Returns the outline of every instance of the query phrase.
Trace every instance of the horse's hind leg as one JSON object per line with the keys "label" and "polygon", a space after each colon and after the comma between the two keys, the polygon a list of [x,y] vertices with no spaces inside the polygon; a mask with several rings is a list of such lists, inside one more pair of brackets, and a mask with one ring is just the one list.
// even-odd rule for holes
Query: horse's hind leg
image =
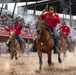
{"label": "horse's hind leg", "polygon": [[18,59],[17,54],[15,51],[15,59],[17,60]]}
{"label": "horse's hind leg", "polygon": [[67,58],[67,56],[65,51],[63,54],[63,59],[64,61],[66,56]]}
{"label": "horse's hind leg", "polygon": [[59,51],[58,55],[58,59],[59,63],[62,63],[61,56],[60,58],[61,53]]}

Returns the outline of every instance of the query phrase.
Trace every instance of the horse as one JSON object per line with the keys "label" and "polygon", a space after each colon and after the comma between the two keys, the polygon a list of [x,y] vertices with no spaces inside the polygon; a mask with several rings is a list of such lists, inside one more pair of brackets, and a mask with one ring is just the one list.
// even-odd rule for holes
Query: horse
{"label": "horse", "polygon": [[[59,42],[58,40],[59,46],[61,49],[62,54],[63,52],[63,59],[65,59],[67,50],[71,51],[69,49],[69,44],[68,44],[66,36],[61,33],[63,32],[59,29],[58,28],[57,32],[59,36]],[[71,45],[72,49],[71,52],[74,52],[75,50],[75,41],[72,40],[72,37],[71,39],[72,43],[72,47]]]}
{"label": "horse", "polygon": [[[10,55],[11,59],[13,59],[15,55],[15,59],[18,59],[17,54],[20,50],[21,51],[20,43],[19,42],[17,38],[16,37],[15,31],[10,31],[9,36],[10,41],[9,46]],[[24,43],[24,48],[26,48],[26,43]]]}
{"label": "horse", "polygon": [[[53,50],[55,45],[53,35],[52,37],[52,32],[49,33],[46,29],[48,27],[44,25],[44,21],[42,19],[38,19],[37,23],[36,24],[37,37],[36,40],[36,46],[38,54],[39,59],[39,63],[40,67],[39,65],[39,71],[43,70],[42,69],[42,53],[46,53],[48,56],[48,64],[50,65],[54,65],[52,62],[51,58],[52,50]],[[60,55],[61,54],[59,51],[58,56],[58,62],[61,63],[62,63],[62,61]]]}

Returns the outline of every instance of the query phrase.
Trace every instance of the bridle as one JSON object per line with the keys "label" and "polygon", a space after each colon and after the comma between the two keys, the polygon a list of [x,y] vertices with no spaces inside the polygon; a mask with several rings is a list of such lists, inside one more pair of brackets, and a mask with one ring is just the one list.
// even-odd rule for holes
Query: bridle
{"label": "bridle", "polygon": [[[39,24],[37,28],[40,30],[37,30],[37,35],[41,35],[43,33],[43,29],[46,28],[49,30],[50,34],[51,35],[51,32],[50,28],[43,24],[41,25],[39,27]],[[49,41],[51,37],[52,36],[50,36],[47,40],[43,42],[39,40],[41,39],[39,38],[37,38],[38,42],[42,44],[40,45],[46,45]],[[45,36],[44,35],[44,37],[45,37]]]}

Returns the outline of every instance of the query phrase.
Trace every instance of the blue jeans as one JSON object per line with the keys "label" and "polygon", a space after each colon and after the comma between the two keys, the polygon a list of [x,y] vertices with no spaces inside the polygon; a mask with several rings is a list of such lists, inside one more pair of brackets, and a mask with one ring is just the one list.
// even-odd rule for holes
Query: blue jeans
{"label": "blue jeans", "polygon": [[17,37],[19,41],[22,48],[24,48],[24,42],[25,42],[23,38],[19,35],[17,35]]}
{"label": "blue jeans", "polygon": [[53,28],[53,34],[55,42],[55,46],[58,47],[58,35],[55,28]]}
{"label": "blue jeans", "polygon": [[50,27],[48,26],[51,30],[53,33],[55,43],[55,47],[58,47],[58,35],[55,28]]}
{"label": "blue jeans", "polygon": [[71,43],[71,39],[69,35],[67,35],[67,40],[69,45],[71,46],[72,42]]}

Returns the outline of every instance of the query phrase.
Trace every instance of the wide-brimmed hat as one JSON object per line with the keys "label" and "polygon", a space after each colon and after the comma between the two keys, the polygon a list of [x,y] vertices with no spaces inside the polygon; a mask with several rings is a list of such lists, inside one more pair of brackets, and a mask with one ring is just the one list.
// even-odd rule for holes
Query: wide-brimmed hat
{"label": "wide-brimmed hat", "polygon": [[54,7],[50,6],[49,8],[50,10],[54,10]]}
{"label": "wide-brimmed hat", "polygon": [[20,22],[17,20],[13,23],[16,24]]}
{"label": "wide-brimmed hat", "polygon": [[66,25],[66,22],[64,21],[60,24],[65,25]]}

